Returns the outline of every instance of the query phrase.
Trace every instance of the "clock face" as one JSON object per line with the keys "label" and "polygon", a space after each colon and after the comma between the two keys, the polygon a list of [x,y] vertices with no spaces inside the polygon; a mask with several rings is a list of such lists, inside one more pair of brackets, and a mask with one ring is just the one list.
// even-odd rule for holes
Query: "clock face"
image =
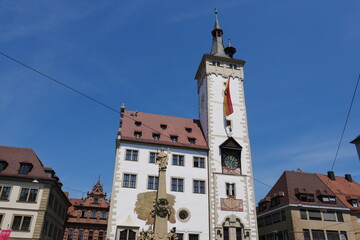
{"label": "clock face", "polygon": [[224,163],[225,167],[226,167],[232,170],[237,168],[239,163],[238,159],[235,156],[229,155],[224,158]]}

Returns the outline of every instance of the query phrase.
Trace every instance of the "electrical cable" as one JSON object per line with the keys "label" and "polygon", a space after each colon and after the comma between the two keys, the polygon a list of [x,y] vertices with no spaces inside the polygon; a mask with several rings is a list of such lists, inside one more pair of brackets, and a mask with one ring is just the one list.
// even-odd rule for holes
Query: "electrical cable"
{"label": "electrical cable", "polygon": [[[38,70],[33,67],[18,60],[0,51],[0,54],[9,59],[20,65],[24,66],[32,71],[37,73],[43,76],[72,91],[79,94],[84,97],[101,105],[102,106],[107,108],[117,113],[121,113],[121,112],[106,104],[70,86]],[[142,124],[146,127],[154,131],[158,132],[158,133],[171,139],[171,136],[169,136],[145,124]],[[259,180],[258,180],[251,176],[247,175],[242,175],[249,177],[258,182],[270,188],[272,187],[270,186]],[[124,114],[124,117],[126,117],[134,121],[135,122],[136,120]],[[221,161],[213,159],[211,159],[220,163],[221,163]],[[187,147],[185,144],[179,143]],[[201,153],[198,151],[194,151],[199,153]]]}
{"label": "electrical cable", "polygon": [[354,91],[350,105],[347,115],[346,119],[342,132],[340,139],[335,156],[331,169],[331,171],[333,171],[337,158],[338,154],[342,141],[345,131],[348,121],[352,108],[353,103],[355,98],[357,89],[359,84],[360,76],[360,74],[359,74],[355,87]]}

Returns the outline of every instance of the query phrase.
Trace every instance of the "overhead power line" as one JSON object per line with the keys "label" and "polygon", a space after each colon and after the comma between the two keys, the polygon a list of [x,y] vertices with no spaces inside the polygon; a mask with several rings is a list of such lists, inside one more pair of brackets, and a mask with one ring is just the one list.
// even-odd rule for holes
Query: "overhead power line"
{"label": "overhead power line", "polygon": [[[24,66],[32,71],[37,73],[45,77],[50,80],[51,80],[64,87],[82,96],[87,98],[92,101],[117,113],[121,112],[108,105],[86,94],[81,91],[74,88],[50,76],[14,58],[2,52],[0,52],[0,54],[9,59],[20,65]],[[160,131],[160,132],[145,124],[143,124],[143,126],[160,133],[160,134],[169,138],[171,138],[171,136],[167,135]],[[258,182],[270,188],[271,188],[271,186],[267,184],[248,175],[243,175],[249,177]],[[136,121],[136,120],[124,114],[124,117],[126,117],[134,121]],[[73,188],[72,189],[74,190],[82,192],[83,191]],[[213,159],[212,160],[219,162],[221,161],[214,159]],[[185,146],[187,145],[180,143],[181,144]],[[70,188],[71,190],[71,187],[67,187]]]}
{"label": "overhead power line", "polygon": [[97,103],[115,112],[120,113],[119,111],[108,105],[86,94],[54,78],[32,67],[10,56],[2,52],[0,52],[0,54],[9,59],[31,70],[53,81],[63,86],[64,87],[69,89],[83,96],[84,97],[88,98],[88,99]]}
{"label": "overhead power line", "polygon": [[359,84],[360,76],[360,74],[359,74],[355,87],[351,101],[350,105],[345,122],[342,132],[337,149],[333,163],[331,169],[331,171],[333,171],[337,158],[339,151],[343,138],[348,121],[352,108],[353,103],[355,98],[357,89]]}

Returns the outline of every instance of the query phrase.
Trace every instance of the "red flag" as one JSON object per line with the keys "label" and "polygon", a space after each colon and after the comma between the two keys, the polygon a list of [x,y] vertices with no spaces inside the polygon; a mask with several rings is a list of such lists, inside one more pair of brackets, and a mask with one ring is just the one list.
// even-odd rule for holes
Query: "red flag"
{"label": "red flag", "polygon": [[228,116],[233,113],[233,108],[230,93],[230,80],[231,76],[229,76],[228,80],[227,80],[225,89],[224,94],[224,112],[226,116]]}
{"label": "red flag", "polygon": [[0,233],[0,240],[8,240],[12,230],[1,230]]}

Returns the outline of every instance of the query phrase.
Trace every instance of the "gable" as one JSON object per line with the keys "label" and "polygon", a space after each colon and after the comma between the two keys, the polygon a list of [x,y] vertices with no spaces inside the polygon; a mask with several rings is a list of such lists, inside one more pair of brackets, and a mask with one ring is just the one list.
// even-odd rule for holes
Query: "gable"
{"label": "gable", "polygon": [[242,150],[242,146],[233,138],[232,137],[228,138],[225,142],[220,145],[220,148],[232,149],[237,150]]}

